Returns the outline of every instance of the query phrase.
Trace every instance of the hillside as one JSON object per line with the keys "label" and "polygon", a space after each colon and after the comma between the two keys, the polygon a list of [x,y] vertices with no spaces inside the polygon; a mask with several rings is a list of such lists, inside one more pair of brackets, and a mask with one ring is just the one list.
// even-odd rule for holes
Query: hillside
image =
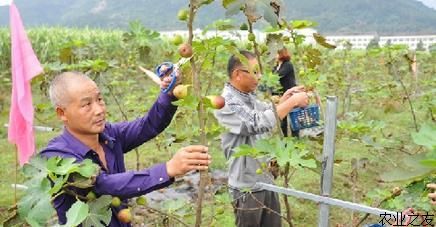
{"label": "hillside", "polygon": [[[428,7],[415,0],[355,0],[351,1],[343,0],[307,0],[303,1],[295,0],[281,0],[286,3],[284,14],[287,19],[308,19],[316,21],[320,24],[317,29],[324,33],[329,34],[377,33],[382,35],[403,34],[436,34],[436,10]],[[126,28],[130,20],[141,20],[146,27],[157,30],[164,30],[185,29],[185,25],[177,20],[176,15],[178,10],[187,5],[188,0],[125,0],[121,1],[109,0],[34,0],[30,1],[20,0],[15,0],[27,26],[47,25],[51,26],[55,25],[79,27],[85,26],[107,28]],[[200,10],[196,27],[202,27],[219,18],[225,18],[224,11],[221,5],[221,0],[216,0],[214,3]],[[0,25],[7,25],[7,7],[0,7]],[[241,17],[236,17],[236,21],[242,21]],[[262,27],[262,23],[257,26]]]}

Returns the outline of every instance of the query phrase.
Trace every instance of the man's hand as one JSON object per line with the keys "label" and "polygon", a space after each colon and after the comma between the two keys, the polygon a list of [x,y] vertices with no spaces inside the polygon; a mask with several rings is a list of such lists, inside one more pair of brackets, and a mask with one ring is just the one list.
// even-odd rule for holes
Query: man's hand
{"label": "man's hand", "polygon": [[295,93],[290,97],[281,103],[280,103],[276,106],[277,112],[278,115],[280,119],[284,119],[290,111],[297,107],[305,107],[308,105],[309,99],[308,94],[305,92],[297,92],[299,93]]}
{"label": "man's hand", "polygon": [[436,188],[436,184],[434,183],[429,183],[431,184],[427,184],[427,188],[430,189],[430,193],[428,195],[429,199],[430,197],[430,202],[432,205],[436,205],[436,191],[435,193]]}
{"label": "man's hand", "polygon": [[[168,70],[168,67],[164,65],[161,67],[161,71],[165,72],[165,75],[166,76],[162,77],[160,85],[161,89],[166,89],[170,84],[173,78],[170,76],[172,72],[172,70]],[[181,74],[179,70],[177,70],[176,73],[176,80],[177,80],[175,85],[179,84],[181,81]],[[168,92],[171,94],[172,94],[172,90]]]}
{"label": "man's hand", "polygon": [[279,103],[281,103],[285,101],[289,98],[296,93],[303,92],[305,92],[305,88],[302,84],[301,86],[295,86],[289,89],[284,93],[280,99]]}
{"label": "man's hand", "polygon": [[293,101],[294,105],[294,107],[292,108],[299,107],[306,107],[308,105],[309,101],[309,97],[307,93],[305,92],[300,92],[293,94],[289,99]]}
{"label": "man's hand", "polygon": [[173,177],[183,175],[190,171],[195,170],[207,170],[209,165],[211,162],[211,157],[208,153],[208,147],[200,145],[192,145],[180,149],[166,164],[167,172],[170,177]]}

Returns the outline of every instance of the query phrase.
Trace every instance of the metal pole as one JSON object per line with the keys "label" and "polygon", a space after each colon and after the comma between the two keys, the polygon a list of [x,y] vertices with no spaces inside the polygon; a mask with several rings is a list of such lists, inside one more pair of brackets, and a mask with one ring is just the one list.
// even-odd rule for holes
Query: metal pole
{"label": "metal pole", "polygon": [[[333,168],[335,145],[336,125],[337,103],[337,97],[333,96],[327,96],[327,103],[325,113],[325,126],[324,131],[323,154],[322,162],[321,185],[321,190],[320,194],[325,197],[329,197],[331,193],[333,173]],[[319,218],[318,227],[329,227],[329,205],[325,203],[321,203],[320,206]]]}
{"label": "metal pole", "polygon": [[300,191],[288,188],[279,187],[274,185],[258,182],[260,183],[256,183],[256,187],[263,189],[280,193],[299,198],[307,199],[316,202],[324,204],[327,206],[330,205],[338,206],[344,208],[354,210],[379,216],[382,214],[398,215],[398,212],[391,211],[377,208],[370,207],[365,205],[359,204],[328,197],[318,195],[310,193]]}

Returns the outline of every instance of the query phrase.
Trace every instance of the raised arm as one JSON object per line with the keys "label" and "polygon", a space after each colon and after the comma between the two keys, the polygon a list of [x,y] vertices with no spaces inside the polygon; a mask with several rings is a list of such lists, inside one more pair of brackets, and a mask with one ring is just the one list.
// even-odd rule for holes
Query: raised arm
{"label": "raised arm", "polygon": [[160,95],[149,111],[142,117],[130,122],[125,122],[117,123],[110,126],[113,127],[115,134],[117,135],[113,135],[117,138],[121,138],[123,151],[127,152],[139,146],[145,142],[153,138],[163,131],[170,123],[178,107],[170,103],[176,99],[168,94],[160,94]]}

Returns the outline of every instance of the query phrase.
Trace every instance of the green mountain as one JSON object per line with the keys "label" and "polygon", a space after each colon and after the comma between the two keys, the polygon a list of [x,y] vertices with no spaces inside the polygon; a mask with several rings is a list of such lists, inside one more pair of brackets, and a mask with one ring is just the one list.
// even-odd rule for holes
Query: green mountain
{"label": "green mountain", "polygon": [[[318,22],[318,30],[326,34],[350,34],[377,33],[381,35],[406,34],[436,34],[436,10],[428,7],[415,0],[303,0],[282,0],[285,4],[282,14],[288,19],[306,19]],[[30,1],[22,0],[15,0],[26,26],[55,25],[77,27],[84,26],[106,28],[126,28],[130,20],[139,20],[147,27],[158,31],[166,30],[185,29],[186,25],[176,19],[178,10],[188,5],[188,0],[73,0],[34,0]],[[200,9],[195,26],[201,28],[211,23],[215,20],[225,18],[225,10],[221,5],[222,0],[216,0],[211,4]],[[7,26],[7,7],[0,7],[0,25]],[[236,25],[241,23],[244,19],[241,15],[234,17]],[[263,27],[266,23],[262,22],[257,24],[258,28]]]}

